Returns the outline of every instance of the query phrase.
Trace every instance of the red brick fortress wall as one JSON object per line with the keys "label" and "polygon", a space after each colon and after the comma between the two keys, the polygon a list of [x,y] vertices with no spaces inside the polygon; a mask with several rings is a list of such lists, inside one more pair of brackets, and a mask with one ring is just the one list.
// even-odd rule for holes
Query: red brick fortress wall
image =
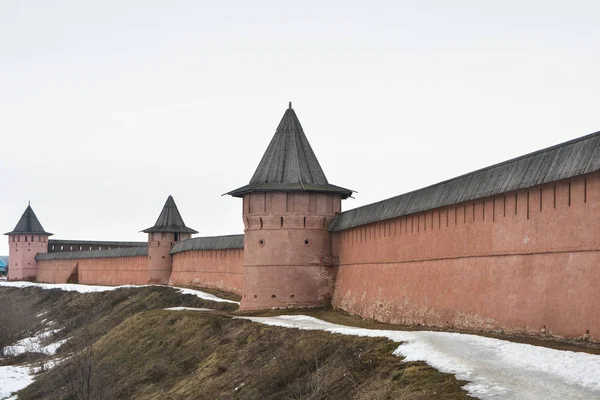
{"label": "red brick fortress wall", "polygon": [[74,272],[79,260],[38,260],[37,265],[38,269],[37,274],[37,282],[48,283],[66,283],[73,272]]}
{"label": "red brick fortress wall", "polygon": [[497,330],[538,334],[546,332],[565,337],[581,337],[589,334],[592,340],[600,341],[600,314],[597,308],[600,302],[600,172],[526,189],[344,230],[333,234],[334,255],[340,256],[333,301],[334,306],[365,317],[393,323],[492,331]]}
{"label": "red brick fortress wall", "polygon": [[169,285],[178,286],[195,286],[213,288],[238,294],[242,294],[242,273],[244,257],[243,249],[221,249],[219,250],[194,250],[177,253],[173,255],[173,268],[169,281]]}
{"label": "red brick fortress wall", "polygon": [[139,256],[135,257],[94,258],[74,259],[50,260],[37,260],[38,272],[37,281],[48,283],[66,283],[76,266],[78,273],[78,283],[96,285],[119,285],[132,284],[141,285],[149,283],[148,266],[148,257],[144,256]]}

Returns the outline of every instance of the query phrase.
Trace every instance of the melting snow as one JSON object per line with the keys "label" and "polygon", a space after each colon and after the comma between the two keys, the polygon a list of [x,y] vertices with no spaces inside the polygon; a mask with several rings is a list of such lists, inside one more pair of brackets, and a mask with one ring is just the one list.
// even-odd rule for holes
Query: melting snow
{"label": "melting snow", "polygon": [[321,330],[341,334],[374,337],[385,337],[396,342],[404,342],[396,349],[395,354],[404,356],[406,361],[422,360],[440,371],[454,374],[460,379],[469,381],[465,388],[471,395],[483,399],[600,399],[600,356],[584,353],[565,351],[466,334],[423,331],[397,331],[356,328],[331,323],[307,316],[280,316],[276,317],[238,317],[263,324],[309,330]]}
{"label": "melting snow", "polygon": [[41,342],[45,339],[60,331],[62,329],[56,329],[54,330],[45,331],[37,333],[35,336],[23,339],[10,346],[6,346],[4,349],[5,355],[10,356],[14,356],[28,352],[42,353],[48,355],[54,355],[59,347],[69,339],[65,339],[45,346],[41,346]]}
{"label": "melting snow", "polygon": [[26,387],[33,382],[33,377],[30,372],[30,368],[25,366],[0,366],[0,399],[8,399],[12,393],[22,389]]}
{"label": "melting snow", "polygon": [[214,309],[205,308],[201,308],[183,307],[169,307],[171,308],[166,308],[163,310],[176,311],[214,311]]}
{"label": "melting snow", "polygon": [[208,293],[203,292],[198,290],[183,288],[175,288],[178,289],[181,293],[186,294],[194,295],[202,299],[217,302],[223,302],[236,304],[240,304],[240,302],[224,299]]}
{"label": "melting snow", "polygon": [[[101,292],[115,290],[121,288],[143,287],[154,286],[163,286],[161,285],[133,285],[111,286],[101,286],[77,284],[58,284],[38,283],[22,281],[12,281],[8,282],[0,282],[0,286],[7,287],[15,287],[20,288],[34,286],[44,289],[58,289],[66,291],[75,291],[81,293]],[[170,286],[165,286],[177,290],[183,294],[188,294],[196,296],[202,299],[217,302],[224,302],[236,304],[240,302],[220,298],[214,295],[198,290],[185,288],[181,288]]]}

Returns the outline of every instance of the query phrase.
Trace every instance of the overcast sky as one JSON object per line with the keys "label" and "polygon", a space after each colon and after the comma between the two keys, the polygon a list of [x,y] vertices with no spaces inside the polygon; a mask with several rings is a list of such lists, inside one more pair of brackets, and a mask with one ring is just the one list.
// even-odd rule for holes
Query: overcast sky
{"label": "overcast sky", "polygon": [[[330,183],[357,190],[356,198],[343,201],[345,210],[420,188],[476,169],[600,130],[600,3],[596,1],[281,1],[101,1],[1,0],[0,9],[0,230],[4,233],[12,229],[30,201],[44,228],[60,239],[118,240],[147,240],[139,231],[153,225],[168,195],[172,193],[187,225],[208,236],[243,232],[241,199],[220,195],[248,183],[290,100]],[[7,237],[0,242],[0,254],[8,254]]]}

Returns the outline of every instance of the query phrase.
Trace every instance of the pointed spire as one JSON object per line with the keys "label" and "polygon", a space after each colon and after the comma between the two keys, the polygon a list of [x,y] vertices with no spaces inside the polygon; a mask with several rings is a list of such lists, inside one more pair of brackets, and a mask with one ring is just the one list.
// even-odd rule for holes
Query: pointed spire
{"label": "pointed spire", "polygon": [[305,135],[301,124],[289,101],[289,107],[285,112],[267,149],[248,185],[227,193],[236,197],[241,197],[247,193],[258,191],[298,191],[331,192],[340,193],[344,199],[351,195],[353,191],[329,184],[316,156]]}
{"label": "pointed spire", "polygon": [[37,217],[30,205],[30,202],[28,202],[28,206],[15,227],[12,231],[5,234],[6,235],[31,234],[50,236],[54,234],[46,232]]}
{"label": "pointed spire", "polygon": [[198,232],[186,226],[176,205],[172,196],[170,194],[154,226],[141,231],[146,233],[159,232],[172,232],[196,234]]}

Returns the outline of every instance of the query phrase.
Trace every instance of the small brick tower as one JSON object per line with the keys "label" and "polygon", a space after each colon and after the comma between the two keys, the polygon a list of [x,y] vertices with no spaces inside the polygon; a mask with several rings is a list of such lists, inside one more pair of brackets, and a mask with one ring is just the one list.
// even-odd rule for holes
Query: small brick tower
{"label": "small brick tower", "polygon": [[35,280],[37,276],[37,263],[35,258],[38,253],[47,253],[48,243],[48,237],[53,234],[45,231],[30,205],[26,209],[13,231],[6,233],[9,237],[9,259],[8,280]]}
{"label": "small brick tower", "polygon": [[172,269],[172,256],[170,253],[173,245],[179,241],[187,239],[198,232],[186,226],[180,214],[172,196],[169,196],[154,226],[144,230],[142,232],[148,233],[148,254],[149,258],[148,265],[148,283],[155,284],[168,284],[169,279]]}
{"label": "small brick tower", "polygon": [[304,133],[301,125],[290,103],[262,159],[249,184],[226,194],[243,198],[243,218],[245,226],[242,309],[254,309],[322,306],[330,302],[335,274],[332,252],[331,236],[328,230],[328,224],[341,209],[341,201],[352,194],[351,190],[329,184],[321,167]]}

